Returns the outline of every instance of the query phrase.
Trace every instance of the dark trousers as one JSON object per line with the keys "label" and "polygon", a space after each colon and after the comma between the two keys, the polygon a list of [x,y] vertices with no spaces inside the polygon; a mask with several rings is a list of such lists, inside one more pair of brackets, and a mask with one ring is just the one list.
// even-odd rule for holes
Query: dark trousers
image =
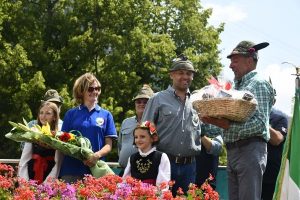
{"label": "dark trousers", "polygon": [[263,200],[272,200],[273,198],[274,191],[275,189],[275,184],[277,183],[264,183],[263,181],[262,188],[262,195],[261,195]]}
{"label": "dark trousers", "polygon": [[219,156],[212,155],[207,153],[204,147],[202,145],[202,149],[200,155],[196,156],[196,185],[201,186],[209,176],[210,173],[212,175],[214,179],[211,181],[209,181],[209,183],[215,190],[216,186],[216,179],[219,161]]}

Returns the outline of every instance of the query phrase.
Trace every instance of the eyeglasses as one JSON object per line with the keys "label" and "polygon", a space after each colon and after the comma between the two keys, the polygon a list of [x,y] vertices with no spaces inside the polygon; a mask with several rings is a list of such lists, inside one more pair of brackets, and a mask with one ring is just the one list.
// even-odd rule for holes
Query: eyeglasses
{"label": "eyeglasses", "polygon": [[99,87],[88,87],[88,90],[87,91],[91,93],[95,91],[100,91],[101,89],[101,87],[97,86]]}

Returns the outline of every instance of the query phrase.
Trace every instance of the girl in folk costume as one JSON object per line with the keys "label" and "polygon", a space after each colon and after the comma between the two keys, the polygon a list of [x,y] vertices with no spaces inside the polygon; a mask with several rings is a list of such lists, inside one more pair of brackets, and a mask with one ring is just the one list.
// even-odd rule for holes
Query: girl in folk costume
{"label": "girl in folk costume", "polygon": [[159,186],[161,183],[170,181],[171,174],[170,163],[168,158],[166,154],[161,152],[157,151],[155,146],[159,141],[158,135],[155,126],[149,120],[137,125],[133,132],[134,138],[134,145],[138,148],[138,152],[134,154],[129,157],[127,166],[124,171],[123,180],[128,176],[132,176],[132,177],[140,180],[143,182]]}
{"label": "girl in folk costume", "polygon": [[[58,170],[54,166],[56,161],[55,156],[55,150],[47,148],[47,147],[36,144],[26,142],[24,146],[20,160],[18,174],[22,178],[29,180],[29,179],[36,180],[39,184],[48,178],[57,178]],[[42,127],[43,125],[47,125],[47,122],[50,126],[51,133],[55,133],[58,129],[59,111],[57,105],[52,102],[43,101],[38,111],[37,124]]]}

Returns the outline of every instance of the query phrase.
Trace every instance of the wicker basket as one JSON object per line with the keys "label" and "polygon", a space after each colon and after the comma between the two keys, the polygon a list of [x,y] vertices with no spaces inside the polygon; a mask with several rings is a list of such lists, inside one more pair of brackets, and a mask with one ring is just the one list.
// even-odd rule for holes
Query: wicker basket
{"label": "wicker basket", "polygon": [[222,98],[212,98],[214,99],[201,100],[197,100],[193,102],[193,106],[197,111],[199,114],[199,116],[206,116],[220,118],[225,118],[234,121],[242,122],[246,121],[249,116],[255,111],[257,104],[256,100],[248,101],[242,99]]}

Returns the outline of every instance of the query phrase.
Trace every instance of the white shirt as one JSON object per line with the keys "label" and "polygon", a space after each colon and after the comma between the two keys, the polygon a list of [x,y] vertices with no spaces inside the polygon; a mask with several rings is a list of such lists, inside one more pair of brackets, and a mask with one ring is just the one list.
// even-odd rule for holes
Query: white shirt
{"label": "white shirt", "polygon": [[[32,148],[33,150],[32,143],[30,143],[26,142],[23,149],[21,157],[19,163],[18,172],[18,176],[25,179],[25,180],[29,180],[28,169],[28,162],[31,160],[32,156]],[[63,158],[63,154],[58,151],[55,151],[55,155],[54,160],[56,164],[54,166],[51,171],[46,178],[45,181],[50,178],[58,178],[59,173],[61,164]]]}
{"label": "white shirt", "polygon": [[[156,180],[156,186],[160,186],[161,183],[166,182],[168,183],[170,181],[171,177],[171,168],[169,159],[167,155],[168,154],[162,153],[161,159]],[[128,162],[123,175],[123,179],[124,179],[128,176],[131,176],[131,171],[130,158],[129,156]],[[145,153],[141,152],[140,149],[138,149],[139,153],[142,157],[146,157],[147,156],[151,153],[155,151],[156,151],[156,147],[154,147]]]}
{"label": "white shirt", "polygon": [[[18,176],[25,179],[25,180],[29,180],[28,169],[28,162],[31,160],[32,156],[32,150],[33,148],[32,143],[26,142],[25,143],[22,152],[21,157],[19,162],[18,171]],[[50,178],[58,178],[59,173],[61,164],[63,159],[63,154],[56,150],[54,159],[55,163],[51,171],[46,178],[45,181]],[[37,122],[38,121],[34,120],[28,123],[28,125],[29,127],[33,127]],[[61,130],[62,120],[59,120],[59,130]]]}

